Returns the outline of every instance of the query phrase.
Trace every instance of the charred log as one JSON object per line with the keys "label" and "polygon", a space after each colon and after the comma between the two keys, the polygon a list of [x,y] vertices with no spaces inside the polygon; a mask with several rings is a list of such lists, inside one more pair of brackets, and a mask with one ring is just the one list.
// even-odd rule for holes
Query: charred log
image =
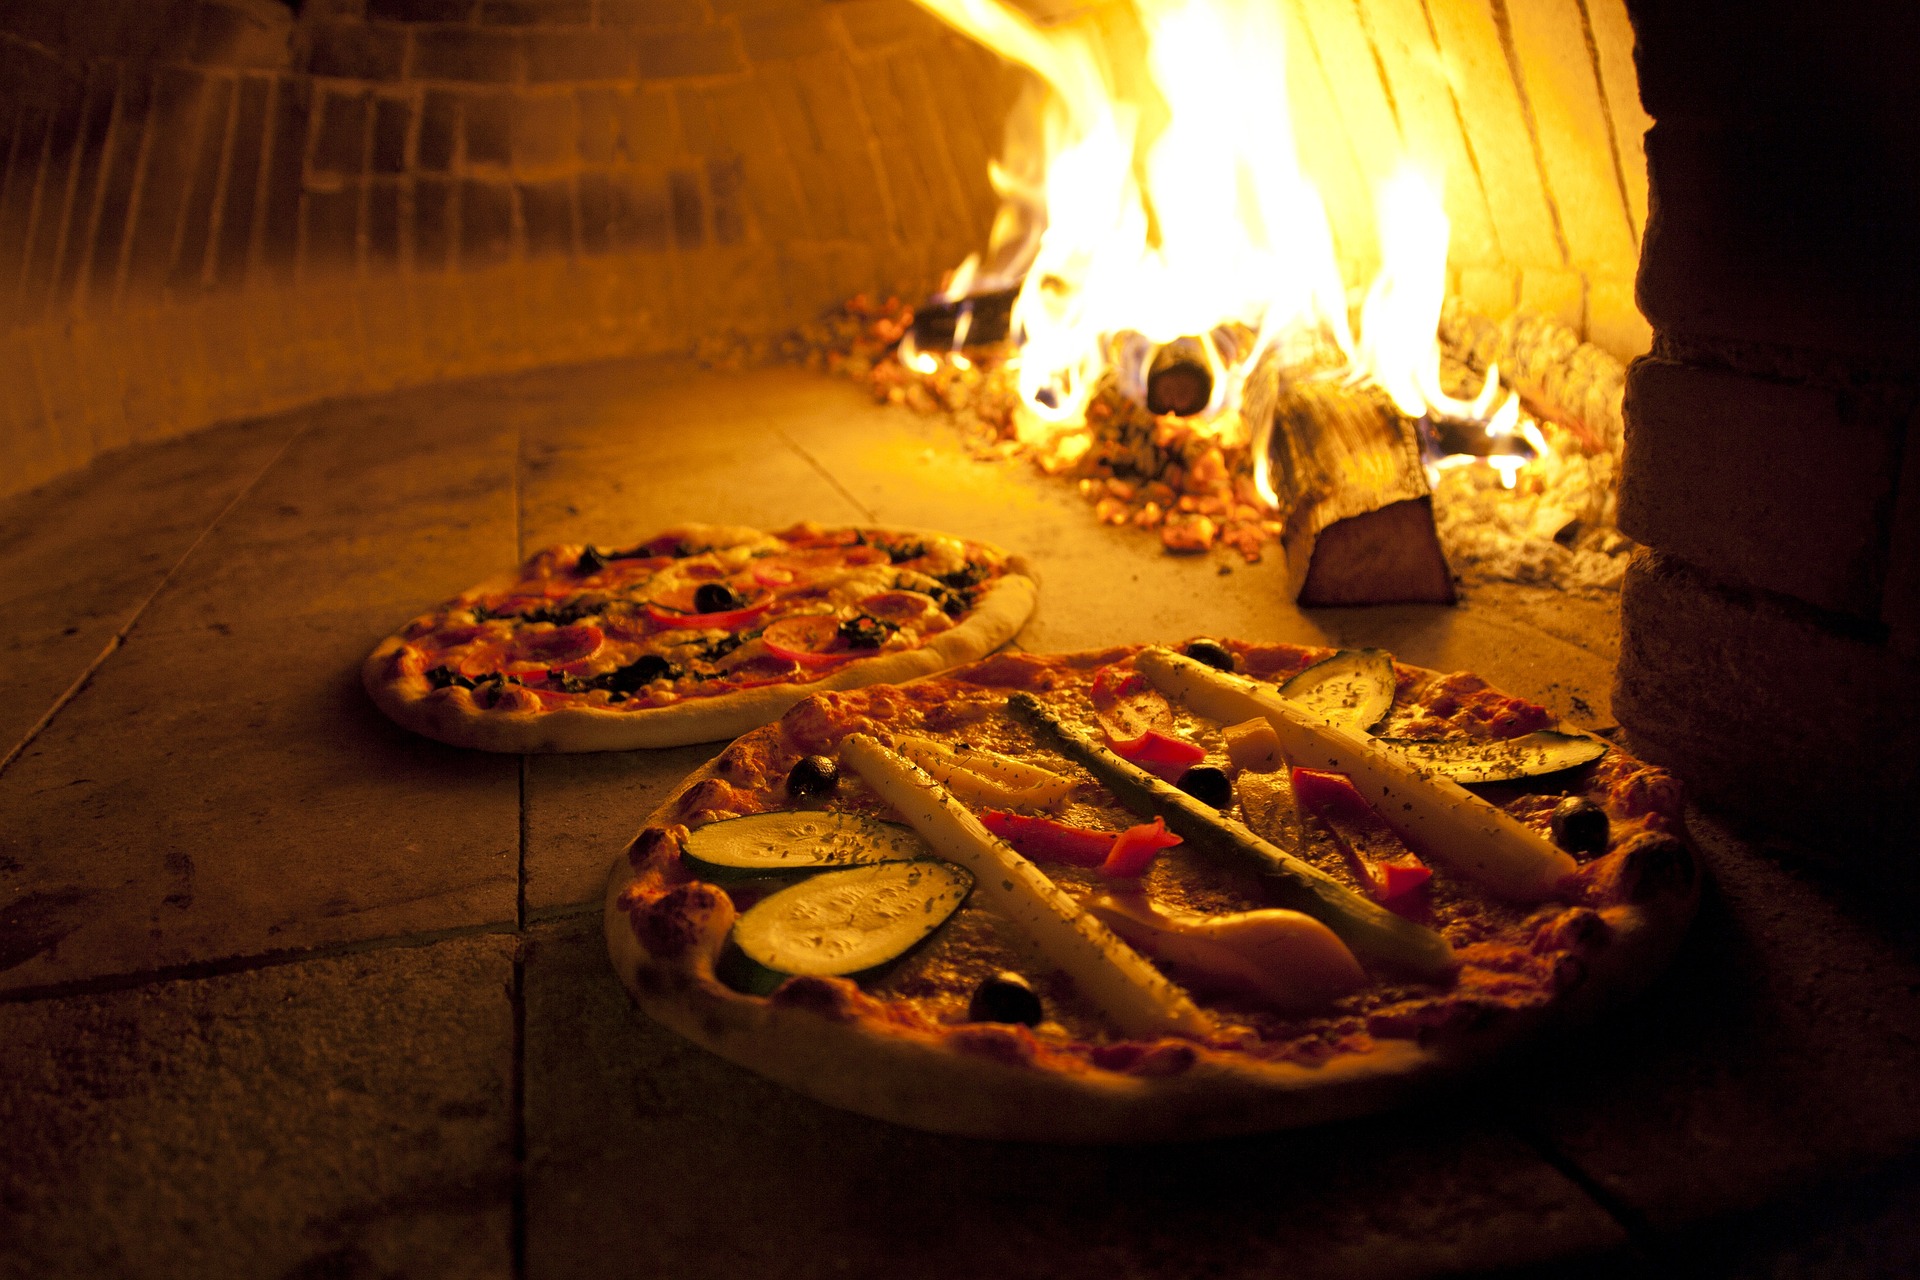
{"label": "charred log", "polygon": [[975,295],[951,301],[930,300],[915,310],[912,330],[915,344],[922,351],[944,351],[959,346],[983,346],[1005,341],[1011,332],[1011,313],[1019,289],[1015,288]]}
{"label": "charred log", "polygon": [[1456,599],[1451,574],[1438,540],[1416,424],[1376,388],[1332,378],[1290,379],[1268,364],[1249,381],[1244,408],[1250,420],[1272,422],[1268,455],[1285,545],[1302,604],[1451,603]]}
{"label": "charred log", "polygon": [[1202,343],[1197,338],[1183,338],[1163,346],[1156,352],[1146,379],[1146,407],[1155,414],[1170,414],[1186,417],[1198,414],[1206,409],[1213,396],[1213,378]]}

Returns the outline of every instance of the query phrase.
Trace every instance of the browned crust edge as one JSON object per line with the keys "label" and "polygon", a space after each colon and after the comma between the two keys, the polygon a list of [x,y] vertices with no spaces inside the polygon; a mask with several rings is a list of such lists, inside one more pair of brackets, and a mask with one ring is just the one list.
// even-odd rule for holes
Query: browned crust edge
{"label": "browned crust edge", "polygon": [[[1205,1049],[1182,1074],[1144,1077],[1092,1067],[1067,1073],[958,1052],[935,1037],[898,1027],[831,1019],[821,1013],[735,992],[715,978],[712,967],[727,933],[723,927],[673,963],[656,960],[641,944],[620,895],[638,877],[630,855],[638,835],[612,864],[602,913],[612,966],[642,1011],[688,1039],[734,1063],[826,1104],[918,1129],[985,1139],[1077,1143],[1184,1141],[1305,1127],[1390,1109],[1527,1041],[1591,1020],[1634,997],[1666,967],[1682,941],[1700,897],[1702,874],[1696,853],[1686,887],[1644,903],[1603,909],[1612,933],[1604,947],[1586,957],[1587,978],[1542,1010],[1505,1011],[1476,1027],[1427,1044],[1382,1039],[1367,1053],[1343,1055],[1319,1066],[1257,1061]],[[719,772],[717,758],[694,772],[642,823],[641,831],[670,824],[682,795]]]}
{"label": "browned crust edge", "polygon": [[[770,721],[812,693],[903,682],[977,661],[1011,639],[1031,615],[1037,601],[1037,579],[1022,556],[1006,555],[1006,572],[992,581],[976,607],[964,620],[918,647],[856,660],[814,681],[763,686],[652,708],[624,711],[590,707],[512,711],[481,708],[463,688],[432,689],[423,675],[395,675],[394,660],[407,643],[397,634],[382,640],[361,666],[362,685],[377,707],[400,726],[447,745],[503,753],[570,753],[661,748],[734,738]],[[734,527],[689,525],[662,530],[656,537],[693,530],[764,534]],[[936,531],[887,527],[890,532],[933,535]],[[469,590],[482,590],[510,580],[498,576]]]}

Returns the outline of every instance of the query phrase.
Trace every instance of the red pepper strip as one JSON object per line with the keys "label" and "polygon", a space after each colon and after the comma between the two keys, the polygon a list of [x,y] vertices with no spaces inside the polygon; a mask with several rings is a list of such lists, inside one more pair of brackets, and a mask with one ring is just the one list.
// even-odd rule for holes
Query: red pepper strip
{"label": "red pepper strip", "polygon": [[1389,906],[1431,879],[1431,871],[1355,789],[1346,774],[1295,767],[1291,772],[1295,796],[1318,816],[1357,871],[1372,898]]}
{"label": "red pepper strip", "polygon": [[659,608],[650,602],[645,608],[650,619],[661,626],[673,629],[731,629],[751,621],[767,610],[772,602],[768,600],[743,609],[708,613],[679,613]]}
{"label": "red pepper strip", "polygon": [[1166,830],[1163,818],[1156,817],[1153,823],[1133,826],[1120,834],[1106,860],[1099,868],[1101,874],[1111,877],[1140,876],[1147,868],[1155,854],[1162,849],[1182,844],[1182,838]]}
{"label": "red pepper strip", "polygon": [[1083,828],[1043,817],[1021,815],[999,810],[985,810],[980,815],[983,825],[994,835],[1008,842],[1023,856],[1091,868],[1101,866],[1108,858],[1118,837],[1116,833]]}
{"label": "red pepper strip", "polygon": [[1170,782],[1176,782],[1186,770],[1206,757],[1206,750],[1188,741],[1154,730],[1148,730],[1137,737],[1129,739],[1116,738],[1109,729],[1108,741],[1113,751],[1134,764]]}

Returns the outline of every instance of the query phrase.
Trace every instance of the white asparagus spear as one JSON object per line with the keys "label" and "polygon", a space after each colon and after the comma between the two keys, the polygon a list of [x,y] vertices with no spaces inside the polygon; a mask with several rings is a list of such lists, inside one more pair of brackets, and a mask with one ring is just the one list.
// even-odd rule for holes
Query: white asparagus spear
{"label": "white asparagus spear", "polygon": [[1040,950],[1071,977],[1082,992],[1101,1007],[1125,1033],[1142,1036],[1170,1033],[1206,1034],[1212,1022],[1183,992],[1048,879],[1037,867],[987,831],[976,817],[922,770],[866,734],[853,734],[842,742],[839,756],[912,826],[938,854],[973,871],[977,888],[994,908],[1026,929]]}
{"label": "white asparagus spear", "polygon": [[1158,689],[1202,715],[1232,724],[1256,713],[1265,717],[1295,765],[1344,773],[1384,819],[1412,843],[1446,865],[1500,895],[1525,902],[1552,898],[1560,881],[1577,869],[1573,858],[1511,816],[1432,769],[1291,704],[1276,693],[1160,648],[1139,653],[1135,665]]}

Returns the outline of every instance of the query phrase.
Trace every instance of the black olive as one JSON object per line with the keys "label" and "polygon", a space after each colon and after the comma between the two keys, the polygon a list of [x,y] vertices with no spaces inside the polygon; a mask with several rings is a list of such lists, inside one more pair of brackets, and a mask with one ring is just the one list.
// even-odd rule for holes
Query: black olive
{"label": "black olive", "polygon": [[789,773],[786,786],[790,794],[797,797],[824,795],[834,790],[838,782],[838,770],[836,762],[832,758],[820,755],[808,755],[798,760]]}
{"label": "black olive", "polygon": [[628,665],[599,678],[598,682],[612,693],[622,697],[632,694],[657,680],[678,675],[678,669],[664,657],[656,654],[647,654]]}
{"label": "black olive", "polygon": [[1233,785],[1227,774],[1220,768],[1209,765],[1197,765],[1185,771],[1178,780],[1176,785],[1192,797],[1218,809],[1224,809],[1233,802]]}
{"label": "black olive", "polygon": [[1011,1023],[1035,1026],[1044,1018],[1044,1009],[1040,998],[1028,981],[1016,972],[1002,971],[982,981],[976,988],[969,1006],[968,1017],[975,1022]]}
{"label": "black olive", "polygon": [[1605,851],[1609,842],[1610,822],[1604,809],[1585,797],[1571,796],[1558,803],[1551,816],[1551,829],[1555,842],[1571,853],[1595,856]]}
{"label": "black olive", "polygon": [[724,583],[708,582],[700,585],[696,590],[693,597],[695,611],[702,614],[735,610],[741,607],[741,599],[735,591]]}
{"label": "black olive", "polygon": [[590,544],[584,547],[576,563],[575,570],[577,575],[584,576],[596,573],[606,565],[607,559],[597,548]]}
{"label": "black olive", "polygon": [[1236,659],[1233,653],[1223,645],[1213,640],[1201,638],[1190,642],[1183,649],[1184,654],[1195,661],[1224,672],[1233,672],[1236,667]]}

